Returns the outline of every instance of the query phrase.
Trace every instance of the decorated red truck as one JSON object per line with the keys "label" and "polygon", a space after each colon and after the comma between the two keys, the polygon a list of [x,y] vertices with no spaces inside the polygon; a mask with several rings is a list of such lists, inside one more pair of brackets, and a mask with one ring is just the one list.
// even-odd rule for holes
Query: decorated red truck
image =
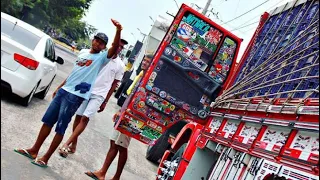
{"label": "decorated red truck", "polygon": [[193,122],[203,127],[208,121],[211,112],[210,105],[230,80],[232,72],[235,72],[236,59],[239,49],[242,40],[198,12],[183,4],[179,11],[175,17],[154,54],[151,65],[145,73],[139,85],[128,98],[129,103],[123,109],[120,115],[116,117],[117,122],[115,126],[117,130],[144,143],[149,145],[146,158],[154,162],[160,162],[165,151],[170,149],[170,143],[183,128]]}
{"label": "decorated red truck", "polygon": [[157,180],[199,180],[203,179],[214,180],[234,180],[238,179],[245,180],[261,180],[271,176],[276,176],[292,180],[319,180],[319,174],[319,1],[295,0],[262,15],[260,22],[234,74],[230,77],[217,98],[211,104],[212,108],[204,126],[195,121],[187,124],[178,134],[169,149],[164,153],[157,172]]}

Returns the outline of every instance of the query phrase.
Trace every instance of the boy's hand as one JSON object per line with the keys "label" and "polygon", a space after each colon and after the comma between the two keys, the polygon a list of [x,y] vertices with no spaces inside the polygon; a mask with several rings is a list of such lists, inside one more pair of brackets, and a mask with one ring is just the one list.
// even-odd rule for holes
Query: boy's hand
{"label": "boy's hand", "polygon": [[98,113],[102,112],[105,108],[106,106],[106,102],[103,102],[100,107],[98,111],[97,110]]}
{"label": "boy's hand", "polygon": [[117,21],[113,19],[111,19],[112,23],[117,27],[117,30],[122,30],[122,25]]}
{"label": "boy's hand", "polygon": [[53,100],[54,98],[55,97],[58,90],[57,88],[53,93],[52,98]]}

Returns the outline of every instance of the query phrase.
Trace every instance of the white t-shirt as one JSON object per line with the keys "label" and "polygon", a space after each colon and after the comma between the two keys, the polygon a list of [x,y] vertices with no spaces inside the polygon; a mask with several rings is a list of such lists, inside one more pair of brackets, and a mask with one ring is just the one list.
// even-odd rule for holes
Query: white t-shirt
{"label": "white t-shirt", "polygon": [[115,59],[110,59],[109,63],[102,68],[99,73],[92,90],[92,94],[103,96],[105,98],[110,89],[112,84],[114,80],[121,80],[124,74],[125,66],[121,59],[118,57]]}

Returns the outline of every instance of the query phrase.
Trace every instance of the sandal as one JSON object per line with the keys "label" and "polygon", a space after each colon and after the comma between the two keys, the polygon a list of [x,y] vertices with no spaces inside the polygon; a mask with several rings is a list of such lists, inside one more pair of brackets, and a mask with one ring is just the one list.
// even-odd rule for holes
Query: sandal
{"label": "sandal", "polygon": [[22,148],[23,149],[14,149],[14,153],[15,152],[24,156],[32,160],[36,159],[33,157],[32,156],[27,150]]}
{"label": "sandal", "polygon": [[67,158],[68,154],[68,149],[64,147],[60,148],[59,149],[59,155],[64,158]]}
{"label": "sandal", "polygon": [[93,179],[98,180],[100,179],[91,171],[87,172],[85,172],[85,174]]}
{"label": "sandal", "polygon": [[35,160],[31,162],[33,164],[38,166],[42,168],[47,168],[48,166],[44,161],[37,159],[35,159]]}

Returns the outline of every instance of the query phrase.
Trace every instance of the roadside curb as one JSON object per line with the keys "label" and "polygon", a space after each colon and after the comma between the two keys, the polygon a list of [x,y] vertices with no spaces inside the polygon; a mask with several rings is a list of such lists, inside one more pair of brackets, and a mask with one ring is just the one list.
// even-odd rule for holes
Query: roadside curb
{"label": "roadside curb", "polygon": [[[55,39],[52,40],[56,43],[54,44],[57,44],[71,51],[72,52],[73,52],[71,47],[62,42],[59,41]],[[79,49],[78,51],[76,48],[74,52],[79,53]]]}
{"label": "roadside curb", "polygon": [[77,56],[78,52],[73,52],[70,50],[59,44],[55,44],[55,47],[58,48],[63,51],[67,53],[70,53],[72,55]]}

